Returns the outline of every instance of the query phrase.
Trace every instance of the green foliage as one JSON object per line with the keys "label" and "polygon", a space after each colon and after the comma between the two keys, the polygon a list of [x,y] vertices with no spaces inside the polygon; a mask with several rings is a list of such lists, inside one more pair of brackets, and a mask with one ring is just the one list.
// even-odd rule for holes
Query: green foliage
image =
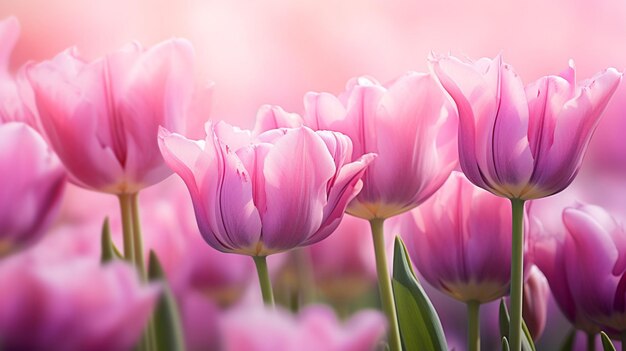
{"label": "green foliage", "polygon": [[185,351],[183,331],[178,307],[175,299],[167,284],[164,272],[156,254],[152,251],[150,251],[148,276],[150,281],[157,282],[161,282],[163,290],[154,313],[154,319],[158,350],[161,351]]}
{"label": "green foliage", "polygon": [[[501,337],[508,337],[509,328],[510,320],[510,316],[506,304],[503,299],[501,299],[500,306],[499,317],[499,321],[500,333]],[[522,350],[527,351],[536,351],[535,345],[528,329],[524,321],[522,321],[522,328],[523,332],[522,337]]]}
{"label": "green foliage", "polygon": [[400,238],[396,237],[394,252],[393,277],[392,282],[398,317],[400,332],[404,351],[447,351],[448,349],[443,329],[440,320],[432,304],[418,281],[413,269],[404,244]]}

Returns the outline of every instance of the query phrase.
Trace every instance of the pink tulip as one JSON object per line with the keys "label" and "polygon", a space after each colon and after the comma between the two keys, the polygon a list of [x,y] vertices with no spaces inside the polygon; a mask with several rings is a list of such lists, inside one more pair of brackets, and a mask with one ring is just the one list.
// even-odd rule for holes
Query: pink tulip
{"label": "pink tulip", "polygon": [[455,102],[459,112],[459,159],[463,171],[473,183],[499,196],[524,200],[545,197],[559,192],[571,183],[580,167],[585,151],[602,112],[619,84],[622,75],[611,67],[580,84],[576,83],[573,64],[559,76],[546,76],[525,87],[517,73],[498,56],[492,60],[485,58],[472,62],[451,57],[432,58],[432,69]]}
{"label": "pink tulip", "polygon": [[530,269],[524,286],[523,299],[523,318],[533,339],[536,340],[541,336],[546,326],[547,316],[548,300],[550,296],[550,290],[548,282],[546,278],[543,274],[534,264]]}
{"label": "pink tulip", "polygon": [[385,219],[409,210],[423,202],[441,186],[456,164],[456,112],[434,78],[428,74],[409,72],[384,86],[370,78],[362,77],[351,80],[347,85],[347,91],[336,97],[327,93],[308,93],[305,98],[306,124],[314,129],[339,131],[349,136],[354,142],[353,159],[367,152],[378,153],[378,159],[366,171],[363,177],[363,189],[348,208],[348,213],[367,219]]}
{"label": "pink tulip", "polygon": [[191,107],[194,92],[193,69],[193,50],[190,43],[184,40],[177,39],[167,41],[145,50],[135,43],[109,55],[91,62],[84,61],[74,49],[64,51],[51,60],[31,65],[27,69],[27,76],[32,86],[43,129],[50,143],[68,170],[72,182],[86,188],[114,194],[132,194],[167,177],[171,172],[162,160],[156,139],[159,125],[178,132],[184,131],[188,111]]}
{"label": "pink tulip", "polygon": [[349,138],[339,133],[329,132],[314,132],[306,127],[268,131],[253,139],[250,133],[220,122],[207,124],[207,137],[205,141],[192,141],[164,129],[160,131],[159,142],[165,161],[185,182],[190,192],[200,230],[206,241],[217,250],[255,256],[264,256],[317,242],[328,236],[338,225],[348,204],[361,188],[360,178],[366,167],[374,157],[367,155],[351,163],[352,145]]}
{"label": "pink tulip", "polygon": [[626,331],[626,267],[626,230],[623,224],[618,222],[607,212],[600,207],[588,205],[579,206],[565,209],[563,213],[563,222],[567,231],[567,236],[562,247],[564,263],[562,271],[554,272],[565,277],[568,289],[574,302],[575,313],[580,313],[587,319],[593,322],[603,330],[619,335]]}
{"label": "pink tulip", "polygon": [[31,128],[23,123],[12,122],[0,125],[0,169],[4,170],[0,189],[0,256],[24,247],[39,239],[51,223],[59,209],[65,183],[65,173],[59,161],[46,144],[42,137]]}
{"label": "pink tulip", "polygon": [[[143,193],[140,199],[143,205],[144,223],[143,230],[145,245],[156,252],[162,264],[174,292],[182,300],[193,292],[218,305],[223,306],[231,305],[239,299],[252,280],[254,265],[245,257],[219,252],[204,244],[194,217],[192,204],[184,192],[184,185],[179,178],[171,178]],[[167,184],[171,190],[167,195],[162,189]],[[114,223],[120,228],[120,223]]]}
{"label": "pink tulip", "polygon": [[[558,306],[565,316],[575,328],[590,334],[597,334],[601,329],[583,311],[582,302],[574,296],[572,289],[572,280],[582,279],[576,274],[568,274],[567,271],[576,272],[575,267],[568,267],[567,256],[573,254],[566,249],[566,242],[571,240],[569,232],[563,221],[564,215],[560,216],[564,208],[570,208],[568,212],[575,211],[583,213],[584,208],[576,210],[568,204],[572,203],[571,199],[562,199],[560,195],[551,199],[533,201],[529,207],[530,222],[529,230],[534,243],[535,261],[539,269],[543,272],[547,279],[553,296]],[[602,213],[598,207],[586,206],[590,210]],[[554,220],[560,217],[562,219],[558,221]],[[595,289],[590,284],[589,289]]]}
{"label": "pink tulip", "polygon": [[450,178],[436,194],[415,210],[395,220],[397,227],[393,232],[399,232],[405,241],[413,263],[425,279],[434,287],[460,301],[485,303],[507,295],[510,281],[511,243],[511,216],[509,203],[506,199],[495,197],[470,183],[461,172],[453,172]]}
{"label": "pink tulip", "polygon": [[374,258],[371,254],[371,239],[369,239],[369,226],[367,222],[351,216],[346,216],[333,234],[326,239],[309,247],[310,262],[314,275],[316,285],[324,294],[328,298],[334,299],[343,303],[358,297],[372,288],[376,281],[376,275]]}
{"label": "pink tulip", "polygon": [[298,316],[291,316],[287,311],[257,308],[250,308],[235,310],[225,316],[222,325],[222,349],[226,351],[252,351],[293,350],[312,351],[317,350],[340,351],[374,350],[385,332],[385,321],[383,316],[377,312],[371,311],[362,311],[352,317],[342,325],[332,310],[323,306],[310,306],[301,311]]}
{"label": "pink tulip", "polygon": [[182,325],[185,338],[185,342],[186,350],[193,351],[220,350],[219,345],[219,324],[223,313],[213,300],[209,299],[199,291],[188,290],[183,295],[178,295],[177,299],[182,321]]}
{"label": "pink tulip", "polygon": [[63,261],[49,262],[33,255],[20,255],[9,259],[0,268],[0,334],[3,350],[61,350],[74,351],[91,350],[122,351],[131,349],[138,341],[142,331],[156,301],[158,290],[155,286],[142,286],[134,270],[124,263],[115,262],[102,267],[99,262],[85,259],[67,259]]}
{"label": "pink tulip", "polygon": [[9,63],[11,54],[20,34],[20,25],[18,21],[15,17],[11,17],[4,20],[0,21],[0,122],[19,121],[29,124],[33,128],[38,129],[38,125],[31,106],[24,101],[29,101],[32,94],[23,76],[23,70],[20,70],[17,77],[13,77],[10,73],[9,68]]}

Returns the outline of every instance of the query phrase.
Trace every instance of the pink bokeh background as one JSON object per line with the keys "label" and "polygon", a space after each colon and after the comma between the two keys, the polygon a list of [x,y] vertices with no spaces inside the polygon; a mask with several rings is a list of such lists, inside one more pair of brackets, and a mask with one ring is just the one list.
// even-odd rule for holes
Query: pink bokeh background
{"label": "pink bokeh background", "polygon": [[[566,67],[568,59],[575,59],[581,79],[610,65],[622,70],[626,65],[626,51],[623,47],[626,36],[626,2],[611,0],[588,1],[574,0],[504,2],[489,0],[467,1],[350,0],[344,1],[306,1],[272,0],[268,1],[144,0],[123,1],[45,0],[1,0],[0,19],[15,14],[22,24],[22,34],[13,55],[12,64],[13,69],[28,60],[43,60],[75,44],[86,57],[94,57],[107,53],[132,40],[138,40],[147,46],[175,36],[188,38],[196,47],[198,78],[216,82],[211,117],[251,127],[256,110],[262,103],[277,104],[291,111],[301,111],[303,94],[309,90],[339,92],[350,77],[366,74],[386,82],[408,70],[426,70],[428,52],[464,54],[472,57],[493,56],[501,52],[527,82],[549,73],[557,73]],[[614,100],[623,100],[626,90],[622,89]]]}
{"label": "pink bokeh background", "polygon": [[[294,1],[290,0],[251,1],[243,0],[218,1],[202,0],[0,0],[0,19],[15,15],[20,20],[22,30],[11,60],[11,68],[15,70],[27,61],[46,59],[71,46],[77,46],[84,56],[94,58],[112,51],[135,39],[147,46],[172,37],[185,37],[193,43],[197,56],[196,68],[198,81],[215,82],[211,111],[206,111],[206,119],[222,120],[251,129],[258,108],[264,104],[278,104],[288,111],[301,112],[303,95],[309,91],[342,92],[347,79],[360,75],[370,75],[383,82],[393,79],[408,70],[428,70],[427,57],[431,51],[474,57],[502,55],[528,83],[545,74],[556,74],[566,68],[569,59],[575,59],[579,79],[584,79],[609,66],[626,70],[626,2],[614,0],[538,0],[516,1],[478,0],[473,1],[347,0]],[[622,84],[610,103],[592,142],[589,156],[583,165],[583,173],[618,172],[619,183],[589,182],[594,177],[581,177],[581,181],[593,194],[586,197],[606,202],[607,194],[626,193],[623,181],[626,170],[626,85]],[[626,210],[626,196],[614,196],[610,207]],[[553,303],[549,314],[557,314]]]}

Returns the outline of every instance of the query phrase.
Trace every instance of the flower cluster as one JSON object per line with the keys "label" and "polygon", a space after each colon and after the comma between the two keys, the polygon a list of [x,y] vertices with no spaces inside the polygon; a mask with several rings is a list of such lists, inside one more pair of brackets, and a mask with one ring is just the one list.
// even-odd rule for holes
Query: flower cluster
{"label": "flower cluster", "polygon": [[[619,86],[622,74],[612,67],[578,83],[573,62],[559,75],[549,75],[525,85],[516,71],[499,56],[475,60],[433,54],[428,58],[429,72],[407,72],[384,84],[369,76],[352,78],[342,93],[310,92],[304,95],[300,113],[290,113],[275,105],[260,106],[251,131],[208,116],[210,92],[197,80],[193,45],[186,39],[171,39],[145,49],[136,42],[94,60],[86,59],[73,47],[50,59],[27,63],[12,74],[8,68],[9,54],[18,38],[20,24],[12,18],[0,22],[0,164],[3,175],[0,185],[0,347],[9,350],[313,350],[412,350],[426,344],[440,351],[467,332],[467,349],[480,350],[482,336],[517,351],[546,333],[550,293],[575,330],[586,332],[590,346],[602,330],[606,342],[626,336],[626,230],[613,203],[604,204],[574,183],[601,115]],[[449,320],[458,319],[448,304],[450,298],[467,305],[467,330],[456,330]],[[500,334],[493,336],[496,326],[488,304],[500,299]],[[481,333],[480,308],[489,319]]]}

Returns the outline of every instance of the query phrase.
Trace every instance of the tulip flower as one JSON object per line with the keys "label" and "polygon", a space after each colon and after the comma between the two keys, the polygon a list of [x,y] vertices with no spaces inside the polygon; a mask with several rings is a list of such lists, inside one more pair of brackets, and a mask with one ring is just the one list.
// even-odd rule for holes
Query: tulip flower
{"label": "tulip flower", "polygon": [[369,290],[376,281],[375,264],[374,259],[370,253],[372,243],[361,237],[369,232],[369,227],[366,222],[354,217],[349,216],[344,218],[333,234],[327,239],[309,247],[310,262],[312,267],[316,284],[327,298],[345,303],[361,296],[364,292]]}
{"label": "tulip flower", "polygon": [[4,124],[0,124],[0,169],[4,170],[2,182],[0,186],[0,257],[29,245],[39,239],[51,223],[59,209],[65,183],[65,173],[59,161],[40,135],[27,125],[19,122],[11,122]]}
{"label": "tulip flower", "polygon": [[363,189],[348,208],[348,213],[366,219],[385,219],[407,211],[417,206],[434,193],[445,181],[456,164],[456,112],[432,76],[428,74],[409,72],[384,87],[371,78],[361,77],[348,82],[346,92],[336,97],[327,93],[308,93],[305,97],[305,123],[313,129],[338,131],[347,135],[353,140],[354,145],[352,157],[356,158],[365,153],[371,152],[379,154],[377,161],[370,166],[363,177]]}
{"label": "tulip flower", "polygon": [[[159,257],[173,291],[178,296],[190,295],[191,291],[196,292],[220,306],[228,306],[233,304],[241,297],[251,281],[253,270],[252,262],[244,257],[237,255],[230,255],[213,249],[205,244],[199,232],[193,213],[193,206],[184,192],[185,186],[179,178],[169,178],[164,185],[168,185],[171,190],[168,195],[162,190],[156,194],[151,191],[144,194],[147,205],[145,209],[147,219],[145,227],[145,241]],[[160,183],[158,187],[162,188]]]}
{"label": "tulip flower", "polygon": [[[571,208],[573,203],[577,202],[573,196],[564,198],[561,194],[555,198],[532,201],[528,209],[529,217],[529,231],[533,241],[535,262],[537,266],[544,274],[548,281],[554,299],[563,314],[575,328],[594,338],[600,332],[600,328],[592,321],[586,317],[579,307],[580,303],[574,299],[570,286],[570,278],[567,274],[565,243],[569,234],[563,222],[563,212],[565,208]],[[569,195],[571,187],[567,191],[562,195]]]}
{"label": "tulip flower", "polygon": [[479,350],[479,311],[480,305],[505,296],[509,291],[511,253],[509,249],[511,242],[510,229],[512,220],[508,200],[497,197],[475,186],[460,172],[454,172],[438,192],[415,210],[391,221],[397,226],[393,231],[401,234],[407,245],[407,249],[416,267],[422,275],[432,286],[454,298],[467,304],[470,330],[469,350]]}
{"label": "tulip flower", "polygon": [[80,57],[76,49],[66,50],[51,60],[29,65],[25,71],[34,92],[34,98],[40,117],[40,123],[47,139],[67,169],[70,181],[84,188],[118,195],[124,227],[124,256],[135,263],[141,273],[145,275],[143,245],[141,241],[137,193],[142,189],[161,181],[171,173],[160,155],[157,140],[158,127],[163,126],[173,131],[184,132],[189,111],[194,107],[193,50],[189,42],[179,39],[166,41],[146,50],[136,43],[127,46],[102,58],[89,62]]}
{"label": "tulip flower", "polygon": [[549,284],[545,276],[534,264],[530,269],[524,286],[523,301],[523,318],[533,339],[536,340],[541,336],[546,326],[548,302],[550,294]]}
{"label": "tulip flower", "polygon": [[346,91],[338,96],[326,93],[308,93],[305,97],[305,123],[314,129],[338,131],[348,135],[354,142],[353,158],[368,152],[378,153],[378,159],[366,171],[363,177],[363,189],[347,209],[348,213],[370,221],[374,241],[382,304],[388,316],[391,332],[390,341],[392,350],[399,350],[400,344],[394,303],[384,250],[383,227],[384,220],[412,209],[427,199],[442,185],[456,165],[456,130],[457,118],[455,109],[432,75],[422,73],[410,72],[383,86],[370,77],[355,78],[348,82]]}
{"label": "tulip flower", "polygon": [[156,140],[159,125],[180,132],[184,131],[184,117],[193,92],[193,49],[187,41],[177,39],[164,42],[147,50],[142,49],[138,44],[132,44],[92,62],[83,61],[76,49],[66,50],[51,60],[31,65],[27,69],[27,75],[33,88],[43,128],[51,144],[68,170],[72,182],[89,189],[116,194],[132,194],[167,177],[171,172],[161,158]]}
{"label": "tulip flower", "polygon": [[264,299],[268,304],[273,301],[265,257],[272,254],[315,243],[327,237],[338,225],[348,204],[361,188],[361,177],[366,167],[374,157],[371,153],[351,163],[352,143],[347,136],[333,132],[315,132],[306,127],[270,130],[253,138],[250,132],[229,126],[225,122],[208,123],[206,128],[207,136],[205,141],[192,141],[162,128],[159,137],[159,142],[165,161],[184,181],[190,192],[200,232],[209,245],[220,251],[248,255],[253,257],[258,269]]}
{"label": "tulip flower", "polygon": [[224,351],[258,351],[281,350],[295,350],[312,351],[317,350],[340,351],[350,351],[371,350],[375,349],[385,330],[385,319],[375,311],[362,311],[352,317],[344,323],[340,323],[333,311],[324,306],[309,306],[294,316],[283,310],[273,310],[258,308],[239,309],[231,312],[225,316],[221,326],[222,346]]}
{"label": "tulip flower", "polygon": [[551,235],[554,239],[550,241],[544,239],[537,248],[537,259],[539,266],[545,273],[559,307],[576,328],[593,337],[601,330],[607,331],[610,335],[620,337],[626,332],[626,294],[623,281],[626,274],[623,257],[626,253],[626,230],[623,224],[616,220],[609,212],[598,206],[580,204],[563,210],[563,233],[541,233],[545,236]]}
{"label": "tulip flower", "polygon": [[[510,229],[512,220],[508,200],[496,197],[472,184],[461,172],[454,171],[446,182],[436,194],[416,209],[391,221],[394,233],[399,233],[405,242],[412,261],[419,272],[432,286],[458,300],[464,302],[486,303],[504,297],[509,291],[511,253],[509,249],[511,242]],[[530,251],[526,249],[525,256],[529,258]]]}
{"label": "tulip flower", "polygon": [[10,57],[20,33],[20,25],[18,20],[14,17],[10,17],[0,21],[0,122],[20,121],[28,124],[33,128],[38,129],[38,125],[31,106],[25,102],[31,93],[28,86],[23,76],[23,70],[20,69],[17,77],[13,77],[10,73],[9,68]]}
{"label": "tulip flower", "polygon": [[450,57],[431,57],[432,69],[456,104],[459,114],[459,160],[462,169],[470,181],[494,194],[512,200],[513,224],[511,307],[511,319],[509,335],[511,350],[517,351],[521,349],[522,297],[523,285],[523,241],[522,230],[524,201],[549,196],[562,191],[572,182],[581,165],[583,156],[603,110],[616,90],[622,75],[611,67],[580,84],[576,83],[573,63],[559,76],[546,76],[524,87],[520,77],[499,56],[492,60],[484,58],[474,62]]}
{"label": "tulip flower", "polygon": [[131,349],[138,341],[143,327],[151,314],[158,295],[158,289],[154,286],[142,286],[134,270],[123,262],[115,262],[101,267],[98,261],[72,258],[63,261],[49,262],[38,257],[24,254],[10,258],[0,268],[0,334],[3,350],[48,350],[52,349],[72,351],[91,350],[123,351]]}

